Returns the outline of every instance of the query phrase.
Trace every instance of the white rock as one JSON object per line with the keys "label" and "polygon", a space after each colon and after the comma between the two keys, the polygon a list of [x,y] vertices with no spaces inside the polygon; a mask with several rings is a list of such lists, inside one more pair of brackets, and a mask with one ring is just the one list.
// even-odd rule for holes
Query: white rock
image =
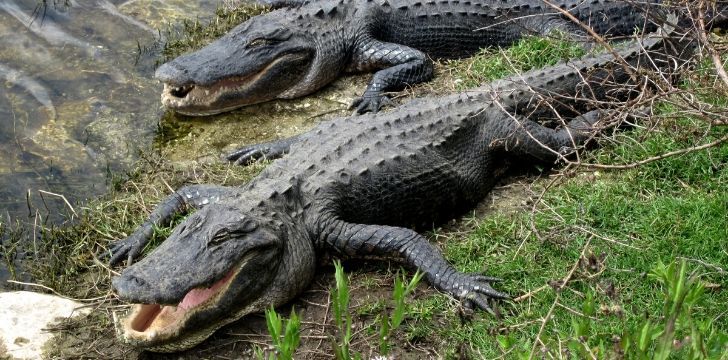
{"label": "white rock", "polygon": [[56,296],[25,291],[17,291],[0,293],[0,358],[21,359],[41,359],[42,347],[53,335],[44,330],[60,319],[88,313],[90,308],[75,310],[84,304]]}

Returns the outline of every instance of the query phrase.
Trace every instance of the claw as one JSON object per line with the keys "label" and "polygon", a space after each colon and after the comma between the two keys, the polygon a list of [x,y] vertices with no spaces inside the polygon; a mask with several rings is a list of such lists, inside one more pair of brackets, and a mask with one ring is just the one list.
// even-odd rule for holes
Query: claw
{"label": "claw", "polygon": [[113,266],[121,262],[125,257],[127,261],[127,265],[131,264],[132,260],[135,255],[134,247],[129,248],[128,244],[126,242],[127,239],[123,240],[118,243],[109,251],[112,255],[109,260],[109,264]]}
{"label": "claw", "polygon": [[111,254],[113,254],[109,260],[109,265],[113,266],[114,265],[118,264],[119,262],[126,254],[125,252],[120,252],[110,251]]}
{"label": "claw", "polygon": [[357,108],[363,101],[364,100],[363,97],[360,97],[353,100],[348,109],[351,110],[353,110]]}
{"label": "claw", "polygon": [[503,278],[493,277],[487,276],[476,273],[471,273],[469,274],[474,280],[478,281],[487,282],[501,282]]}
{"label": "claw", "polygon": [[265,156],[264,153],[265,149],[254,146],[245,147],[237,150],[232,153],[228,154],[226,157],[227,160],[233,162],[237,165],[245,165],[253,162]]}
{"label": "claw", "polygon": [[256,144],[244,147],[233,152],[225,156],[227,160],[233,162],[237,165],[245,165],[261,159],[276,159],[281,157],[288,152],[292,143],[295,142],[296,137],[284,139],[265,143]]}
{"label": "claw", "polygon": [[355,114],[363,114],[369,112],[374,113],[378,112],[383,105],[387,105],[391,104],[391,100],[387,96],[373,95],[366,95],[361,97],[354,100],[349,108],[350,110],[355,108]]}
{"label": "claw", "polygon": [[131,265],[132,261],[140,255],[144,247],[152,236],[153,232],[151,225],[147,225],[140,228],[128,237],[115,243],[109,250],[110,257],[109,264],[113,266],[121,262],[125,257],[127,261],[127,265]]}
{"label": "claw", "polygon": [[463,302],[465,303],[472,308],[473,304],[477,305],[480,309],[487,311],[491,315],[495,316],[495,313],[488,303],[487,300],[482,298],[476,294],[470,297],[466,300]]}
{"label": "claw", "polygon": [[488,286],[487,288],[481,290],[480,293],[481,293],[491,298],[507,300],[512,298],[510,296],[504,293],[497,291],[492,288]]}
{"label": "claw", "polygon": [[476,307],[486,311],[492,315],[497,316],[488,303],[488,298],[499,299],[511,299],[507,294],[494,290],[489,283],[496,281],[500,281],[501,279],[474,273],[467,274],[463,273],[456,273],[444,281],[446,281],[442,289],[459,299],[462,303],[465,309],[470,309]]}

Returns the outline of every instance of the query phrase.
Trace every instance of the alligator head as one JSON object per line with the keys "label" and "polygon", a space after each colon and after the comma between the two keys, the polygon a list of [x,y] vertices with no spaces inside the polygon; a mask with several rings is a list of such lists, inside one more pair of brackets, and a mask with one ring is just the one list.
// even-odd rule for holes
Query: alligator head
{"label": "alligator head", "polygon": [[277,19],[277,13],[268,13],[251,19],[235,28],[225,35],[202,49],[179,57],[159,67],[154,76],[165,84],[162,96],[162,104],[179,113],[190,115],[210,115],[227,111],[247,105],[273,100],[298,83],[307,74],[315,55],[315,42],[302,32],[291,31],[290,24],[281,24]]}
{"label": "alligator head", "polygon": [[279,271],[279,265],[287,261],[285,248],[290,233],[281,221],[265,220],[260,216],[253,216],[230,204],[210,204],[184,220],[162,244],[144,259],[124,270],[121,275],[113,280],[113,285],[121,299],[136,303],[128,316],[116,322],[117,330],[123,341],[135,346],[161,352],[179,351],[195,346],[219,328],[249,313],[262,311],[269,306],[284,303],[294,296],[281,289],[287,287],[286,281],[301,281],[294,276],[281,284],[280,279],[291,277]]}

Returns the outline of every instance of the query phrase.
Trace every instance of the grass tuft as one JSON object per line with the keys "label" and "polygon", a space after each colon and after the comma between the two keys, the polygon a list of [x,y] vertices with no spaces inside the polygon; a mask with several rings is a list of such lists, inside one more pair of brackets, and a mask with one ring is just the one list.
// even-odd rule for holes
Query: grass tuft
{"label": "grass tuft", "polygon": [[475,87],[493,80],[502,78],[511,74],[552,65],[564,60],[583,56],[586,52],[584,48],[573,42],[566,40],[563,36],[543,37],[528,36],[518,41],[514,46],[504,49],[483,49],[475,56],[468,59],[445,61],[445,68],[455,80],[455,90],[462,90]]}
{"label": "grass tuft", "polygon": [[244,6],[232,7],[218,7],[215,12],[215,16],[207,23],[200,22],[199,19],[190,20],[186,19],[174,27],[170,26],[165,32],[166,41],[162,49],[161,56],[161,62],[166,62],[186,52],[196,50],[200,48],[225,34],[236,26],[252,17],[270,11],[269,7],[252,3]]}

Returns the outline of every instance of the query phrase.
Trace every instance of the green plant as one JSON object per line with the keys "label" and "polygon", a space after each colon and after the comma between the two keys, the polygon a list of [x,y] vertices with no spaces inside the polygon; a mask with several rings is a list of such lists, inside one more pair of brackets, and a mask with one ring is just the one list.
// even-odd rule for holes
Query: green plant
{"label": "green plant", "polygon": [[700,275],[695,272],[688,274],[688,267],[685,260],[666,265],[659,261],[648,276],[659,283],[662,288],[663,308],[661,313],[652,314],[646,313],[645,318],[631,326],[625,326],[621,334],[609,333],[601,333],[597,328],[601,326],[597,321],[597,308],[596,295],[592,291],[585,293],[580,315],[572,319],[570,330],[559,332],[557,339],[543,337],[539,340],[544,344],[545,349],[537,349],[532,353],[515,334],[497,335],[497,341],[503,351],[521,358],[537,358],[541,351],[547,351],[553,355],[559,354],[552,352],[555,347],[561,349],[564,341],[568,352],[577,358],[619,358],[645,360],[650,359],[724,359],[728,351],[728,334],[716,328],[711,321],[696,320],[693,314],[693,307],[698,304],[704,293],[705,287]]}
{"label": "green plant", "polygon": [[468,59],[456,61],[452,60],[446,62],[446,66],[455,77],[458,90],[470,88],[495,79],[502,78],[513,73],[527,71],[531,69],[553,65],[562,60],[579,57],[585,54],[585,50],[578,44],[563,38],[563,36],[545,37],[528,36],[523,38],[511,47],[499,50],[489,49],[482,50],[478,55]]}
{"label": "green plant", "polygon": [[405,275],[401,274],[395,277],[395,281],[393,295],[394,307],[392,311],[391,316],[387,316],[383,310],[380,319],[379,346],[381,355],[388,355],[390,347],[389,342],[391,333],[398,328],[401,324],[405,314],[405,298],[414,290],[424,274],[417,271],[410,281],[406,283]]}
{"label": "green plant", "polygon": [[722,358],[728,351],[728,335],[715,330],[710,322],[696,321],[692,315],[692,309],[704,293],[705,288],[700,275],[695,272],[688,274],[687,264],[685,260],[665,265],[660,261],[648,276],[661,284],[663,291],[664,303],[662,321],[647,319],[639,326],[623,336],[621,344],[624,353],[635,359],[668,359],[673,354],[685,359],[713,359]]}
{"label": "green plant", "polygon": [[348,311],[350,295],[348,284],[348,279],[339,260],[334,261],[335,273],[335,279],[336,287],[333,291],[332,297],[333,299],[333,308],[335,323],[338,330],[338,341],[332,341],[336,359],[351,359],[350,348],[352,338],[351,325],[351,316]]}
{"label": "green plant", "polygon": [[[285,329],[282,333],[283,327],[283,319],[272,307],[265,311],[266,322],[269,333],[272,339],[273,345],[275,349],[275,354],[271,358],[286,360],[292,359],[294,353],[300,342],[300,321],[295,311],[292,309],[290,317],[285,323]],[[261,352],[257,352],[257,356],[261,358],[263,357]]]}

